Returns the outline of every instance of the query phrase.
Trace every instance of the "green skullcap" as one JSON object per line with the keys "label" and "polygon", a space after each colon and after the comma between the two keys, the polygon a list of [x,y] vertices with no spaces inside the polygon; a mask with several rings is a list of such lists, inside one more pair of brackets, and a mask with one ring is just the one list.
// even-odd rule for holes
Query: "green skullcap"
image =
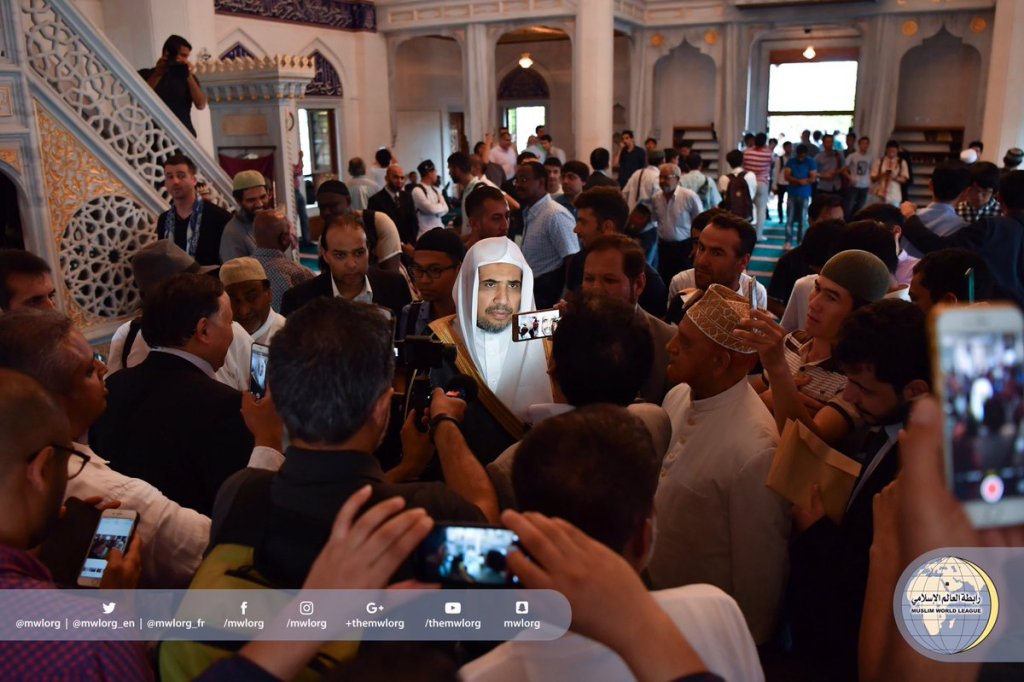
{"label": "green skullcap", "polygon": [[839,253],[829,259],[821,269],[820,274],[848,291],[854,299],[870,303],[883,299],[890,288],[891,276],[885,264],[876,256],[863,250],[848,250]]}

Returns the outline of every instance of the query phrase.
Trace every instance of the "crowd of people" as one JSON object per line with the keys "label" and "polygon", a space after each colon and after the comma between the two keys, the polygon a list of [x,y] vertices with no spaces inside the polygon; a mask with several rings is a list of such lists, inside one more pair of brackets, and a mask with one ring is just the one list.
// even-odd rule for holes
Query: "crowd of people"
{"label": "crowd of people", "polygon": [[[301,236],[319,243],[320,274],[296,264],[294,231],[256,170],[235,175],[233,214],[201,197],[193,161],[177,153],[163,162],[171,204],[132,261],[142,312],[115,332],[104,363],[70,319],[57,310],[55,276],[43,259],[24,251],[0,251],[0,483],[12,512],[0,519],[0,585],[8,589],[55,587],[52,573],[32,552],[59,526],[62,502],[72,498],[139,511],[139,528],[129,546],[105,546],[104,588],[204,588],[245,568],[276,588],[378,588],[408,578],[410,554],[437,523],[504,525],[521,543],[505,552],[453,535],[463,552],[440,567],[449,574],[510,571],[523,586],[559,590],[573,606],[573,633],[555,642],[424,649],[350,646],[332,679],[384,679],[397,656],[408,663],[410,679],[880,679],[975,678],[977,667],[946,668],[912,652],[891,624],[892,594],[901,569],[927,548],[1018,541],[1013,529],[997,538],[973,532],[940,482],[942,415],[933,401],[925,317],[936,303],[1024,302],[1024,171],[953,158],[935,168],[926,209],[902,200],[910,169],[893,141],[877,156],[864,136],[839,151],[831,133],[782,145],[760,132],[726,155],[729,171],[712,179],[700,154],[621,133],[622,145],[569,160],[542,126],[521,153],[506,129],[445,161],[456,189],[447,197],[432,160],[421,161],[413,184],[391,152],[382,148],[372,169],[353,157],[347,181],[325,179],[316,190],[319,218]],[[0,677],[153,678],[156,671],[139,643],[0,643]],[[765,485],[789,422],[799,423],[860,470],[840,518],[828,513],[816,482],[796,504]],[[158,650],[159,669],[208,680],[291,678],[305,671],[322,644],[254,641],[238,650],[176,646]],[[787,198],[787,249],[768,288],[746,271],[765,231],[771,193]],[[910,507],[953,524],[916,529],[893,520]],[[167,54],[151,77],[156,86],[175,71]],[[265,375],[265,396],[249,393],[252,371]],[[269,358],[251,362],[253,343],[269,346]],[[991,392],[1021,377],[1000,375]],[[1000,414],[1019,421],[1017,403]]]}

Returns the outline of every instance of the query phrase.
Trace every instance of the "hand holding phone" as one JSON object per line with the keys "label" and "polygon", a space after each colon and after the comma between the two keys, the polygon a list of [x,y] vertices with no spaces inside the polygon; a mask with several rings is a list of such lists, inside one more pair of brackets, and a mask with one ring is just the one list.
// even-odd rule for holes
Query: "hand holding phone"
{"label": "hand holding phone", "polygon": [[269,347],[258,343],[253,343],[251,347],[249,383],[249,392],[258,399],[263,398],[266,392],[267,380],[267,368],[269,360]]}
{"label": "hand holding phone", "polygon": [[[115,509],[107,509],[102,513],[88,550],[77,582],[79,586],[112,588],[117,587],[131,587],[135,584],[125,584],[133,581],[137,583],[139,571],[139,548],[132,546],[139,515],[135,510]],[[110,577],[105,576],[110,568]]]}
{"label": "hand holding phone", "polygon": [[1011,305],[957,306],[939,305],[931,312],[933,386],[938,393],[945,413],[944,443],[947,483],[976,528],[999,527],[1024,523],[1024,358],[1024,319],[1019,309]]}
{"label": "hand holding phone", "polygon": [[482,525],[463,525],[437,524],[413,555],[416,580],[428,583],[441,583],[449,586],[464,587],[509,587],[519,582],[507,569],[507,559],[509,548],[519,542],[515,533],[505,528]]}

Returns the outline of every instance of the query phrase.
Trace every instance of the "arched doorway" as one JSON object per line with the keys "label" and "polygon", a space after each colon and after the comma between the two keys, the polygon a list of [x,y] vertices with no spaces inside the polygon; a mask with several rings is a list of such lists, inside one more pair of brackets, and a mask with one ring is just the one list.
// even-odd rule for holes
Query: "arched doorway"
{"label": "arched doorway", "polygon": [[503,125],[510,128],[516,149],[522,152],[528,145],[530,136],[535,133],[536,126],[543,125],[547,134],[551,135],[553,145],[564,150],[568,158],[575,158],[575,146],[573,138],[572,77],[572,46],[568,35],[560,29],[541,26],[535,26],[508,32],[499,38],[495,55],[496,74],[498,85],[498,112]]}
{"label": "arched doorway", "polygon": [[716,77],[716,67],[713,59],[688,42],[683,42],[655,63],[654,72],[654,115],[655,129],[663,146],[679,147],[684,141],[692,150],[701,153],[710,171],[717,172],[718,141],[714,128],[717,92]]}
{"label": "arched doorway", "polygon": [[442,178],[442,184],[448,181],[446,159],[454,151],[465,151],[468,145],[465,134],[462,49],[453,38],[435,35],[413,38],[403,42],[397,47],[394,74],[394,85],[396,120],[395,153],[406,172],[413,171],[420,162],[431,159]]}
{"label": "arched doorway", "polygon": [[980,136],[981,123],[978,103],[979,83],[981,79],[981,57],[977,49],[964,43],[944,29],[906,53],[901,61],[896,122],[896,126],[962,128],[966,139]]}

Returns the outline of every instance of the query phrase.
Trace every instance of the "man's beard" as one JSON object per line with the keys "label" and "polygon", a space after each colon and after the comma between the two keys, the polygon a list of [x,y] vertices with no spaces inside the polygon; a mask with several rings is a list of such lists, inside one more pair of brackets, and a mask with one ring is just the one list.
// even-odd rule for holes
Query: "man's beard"
{"label": "man's beard", "polygon": [[478,317],[477,326],[484,331],[490,333],[501,333],[510,326],[514,318],[512,316],[514,312],[511,307],[503,305],[497,305],[489,307],[485,310],[485,314],[497,312],[506,312],[509,316],[504,323],[494,322],[490,321],[486,316],[482,317]]}

